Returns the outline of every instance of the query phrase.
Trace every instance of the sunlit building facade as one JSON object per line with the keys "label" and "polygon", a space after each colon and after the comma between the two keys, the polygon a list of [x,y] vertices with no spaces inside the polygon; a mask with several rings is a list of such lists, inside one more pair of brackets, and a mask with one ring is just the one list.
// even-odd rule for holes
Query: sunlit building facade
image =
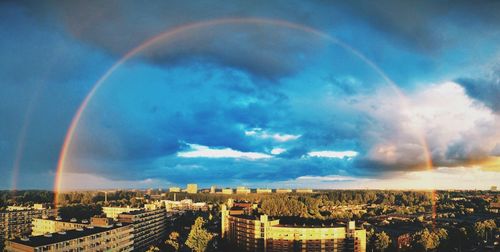
{"label": "sunlit building facade", "polygon": [[257,190],[256,188],[256,193],[272,193],[272,189],[266,188],[258,188]]}
{"label": "sunlit building facade", "polygon": [[78,221],[77,219],[73,218],[68,220],[68,219],[63,220],[62,218],[58,217],[47,217],[45,216],[41,218],[34,218],[32,222],[32,231],[31,235],[33,236],[44,235],[42,234],[53,233],[62,231],[73,230],[79,228],[83,228],[89,226],[90,224],[88,220],[82,220]]}
{"label": "sunlit building facade", "polygon": [[313,193],[313,190],[311,189],[296,189],[296,191],[295,189],[296,193]]}
{"label": "sunlit building facade", "polygon": [[132,208],[129,206],[125,206],[127,207],[103,207],[102,210],[106,217],[111,218],[116,220],[117,219],[119,214],[124,213],[140,210],[140,208]]}
{"label": "sunlit building facade", "polygon": [[177,193],[181,192],[181,188],[179,187],[170,187],[169,190],[169,192],[173,193]]}
{"label": "sunlit building facade", "polygon": [[276,189],[276,193],[291,193],[292,191],[292,189]]}
{"label": "sunlit building facade", "polygon": [[223,194],[233,194],[233,189],[231,188],[223,188],[221,192]]}
{"label": "sunlit building facade", "polygon": [[198,188],[197,184],[187,184],[186,192],[192,194],[196,194],[198,192]]}
{"label": "sunlit building facade", "polygon": [[119,223],[108,226],[96,227],[98,226],[90,226],[76,229],[37,236],[25,237],[18,238],[6,242],[6,246],[5,251],[10,252],[27,252],[56,251],[77,251],[81,252],[86,251],[134,251],[133,236],[133,226]]}
{"label": "sunlit building facade", "polygon": [[46,208],[40,204],[36,204],[32,207],[9,206],[6,211],[0,212],[0,250],[3,245],[3,241],[7,239],[11,239],[17,237],[30,234],[32,231],[32,223],[33,219],[38,218],[42,218],[42,216],[50,217],[55,215],[57,211],[53,209]]}
{"label": "sunlit building facade", "polygon": [[222,237],[226,239],[241,251],[264,251],[268,252],[301,251],[341,251],[366,252],[366,231],[355,227],[354,222],[349,222],[348,226],[318,226],[296,225],[281,225],[279,219],[272,219],[265,215],[256,216],[242,215],[237,216],[229,215],[229,212],[224,206],[221,212],[222,216]]}
{"label": "sunlit building facade", "polygon": [[237,187],[236,189],[236,193],[239,194],[247,194],[251,192],[252,191],[248,188],[244,187]]}
{"label": "sunlit building facade", "polygon": [[193,202],[193,200],[189,199],[184,199],[180,201],[163,200],[160,202],[164,205],[167,212],[192,211],[206,211],[210,208],[206,202]]}
{"label": "sunlit building facade", "polygon": [[166,228],[166,212],[164,208],[160,208],[155,210],[139,210],[126,213],[119,214],[118,219],[119,222],[124,223],[131,224],[135,230],[133,232],[134,248],[135,251],[144,251],[150,246],[156,243],[161,241],[164,236]]}

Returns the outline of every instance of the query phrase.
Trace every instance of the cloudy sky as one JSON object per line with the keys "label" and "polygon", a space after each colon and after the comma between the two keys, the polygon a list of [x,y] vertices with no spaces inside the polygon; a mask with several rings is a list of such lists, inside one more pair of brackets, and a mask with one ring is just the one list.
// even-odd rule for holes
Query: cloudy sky
{"label": "cloudy sky", "polygon": [[[355,188],[486,188],[500,181],[500,20],[498,1],[349,1],[146,1],[104,1],[1,1],[0,9],[0,188],[52,188],[62,147],[73,117],[98,80],[103,80],[88,101],[77,123],[64,165],[61,185],[64,189],[152,187],[178,185],[194,182],[202,185],[269,187]],[[149,44],[130,54],[117,66],[117,61],[149,39]]]}

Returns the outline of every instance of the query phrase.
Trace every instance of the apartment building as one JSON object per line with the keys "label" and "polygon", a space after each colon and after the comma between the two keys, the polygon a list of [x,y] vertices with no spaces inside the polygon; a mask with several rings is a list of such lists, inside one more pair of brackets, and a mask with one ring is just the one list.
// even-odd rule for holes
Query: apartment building
{"label": "apartment building", "polygon": [[221,192],[223,194],[233,194],[233,189],[231,188],[223,188]]}
{"label": "apartment building", "polygon": [[127,207],[103,207],[102,210],[106,217],[111,218],[116,220],[117,219],[119,214],[128,212],[140,210],[140,208],[132,208],[129,206],[125,206]]}
{"label": "apartment building", "polygon": [[138,210],[126,213],[118,214],[118,222],[129,224],[133,226],[134,230],[133,232],[134,248],[135,251],[144,251],[150,246],[156,243],[156,242],[160,242],[164,235],[166,227],[166,211],[163,207],[155,210]]}
{"label": "apartment building", "polygon": [[161,202],[165,207],[167,212],[192,211],[206,211],[210,208],[206,202],[195,202],[194,203],[192,199],[184,199],[179,201],[163,200]]}
{"label": "apartment building", "polygon": [[3,246],[3,241],[7,239],[11,239],[25,235],[31,234],[32,228],[32,220],[36,218],[40,218],[43,216],[54,216],[57,211],[53,209],[47,208],[40,204],[36,204],[32,207],[16,206],[10,206],[4,211],[0,212],[0,251]]}
{"label": "apartment building", "polygon": [[198,192],[198,188],[197,184],[187,184],[186,192],[192,194],[196,194]]}
{"label": "apartment building", "polygon": [[252,191],[248,188],[244,187],[237,187],[236,190],[236,194],[248,194]]}
{"label": "apartment building", "polygon": [[303,189],[296,189],[295,192],[298,193],[313,193],[313,190],[311,189],[301,188]]}
{"label": "apartment building", "polygon": [[292,193],[292,189],[290,189],[278,188],[277,190],[276,188],[276,193]]}
{"label": "apartment building", "polygon": [[223,207],[221,212],[222,222],[222,237],[230,241],[237,248],[242,251],[263,251],[267,252],[302,251],[315,251],[319,252],[328,251],[341,251],[366,252],[366,231],[363,229],[356,228],[354,222],[349,222],[348,225],[331,225],[327,226],[321,225],[291,224],[282,224],[279,219],[273,219],[265,215],[256,216],[252,215],[230,215],[227,209]]}
{"label": "apartment building", "polygon": [[43,235],[17,238],[6,242],[6,246],[5,251],[10,252],[14,252],[69,251],[116,251],[120,252],[125,251],[134,251],[133,236],[133,229],[132,225],[118,223],[107,226],[89,226],[72,230],[62,231]]}
{"label": "apartment building", "polygon": [[32,222],[32,231],[31,236],[37,236],[49,233],[53,233],[62,231],[73,230],[79,228],[83,228],[89,226],[90,224],[88,220],[80,220],[80,221],[75,218],[69,219],[64,219],[64,220],[60,217],[50,217],[44,216],[41,218],[34,218]]}
{"label": "apartment building", "polygon": [[257,188],[256,191],[256,193],[272,193],[272,189],[268,188]]}

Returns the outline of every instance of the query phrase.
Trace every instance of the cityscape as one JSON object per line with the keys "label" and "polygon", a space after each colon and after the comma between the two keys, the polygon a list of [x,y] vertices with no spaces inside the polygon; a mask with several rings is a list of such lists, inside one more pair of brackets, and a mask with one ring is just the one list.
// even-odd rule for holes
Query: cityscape
{"label": "cityscape", "polygon": [[459,190],[437,191],[355,190],[321,190],[280,188],[276,189],[239,187],[235,188],[219,188],[215,185],[208,188],[198,188],[197,184],[187,184],[186,188],[177,187],[137,190],[76,191],[60,193],[55,207],[53,194],[47,191],[2,192],[1,221],[3,249],[8,251],[268,251],[496,251],[499,247],[499,230],[496,225],[500,212],[500,193],[495,186],[483,191],[465,191]]}
{"label": "cityscape", "polygon": [[218,252],[477,252],[500,251],[500,1],[322,0],[2,0],[0,10],[0,252]]}

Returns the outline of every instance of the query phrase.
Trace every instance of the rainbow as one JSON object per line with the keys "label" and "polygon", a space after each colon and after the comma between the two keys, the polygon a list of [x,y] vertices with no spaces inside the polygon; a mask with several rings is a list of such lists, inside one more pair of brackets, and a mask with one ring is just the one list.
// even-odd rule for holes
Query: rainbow
{"label": "rainbow", "polygon": [[[142,51],[155,44],[167,41],[181,34],[195,31],[198,29],[221,25],[234,24],[263,25],[267,25],[281,27],[305,32],[319,37],[340,46],[354,55],[373,69],[390,87],[398,96],[404,108],[408,108],[407,99],[397,85],[373,62],[367,58],[360,52],[338,39],[328,34],[308,26],[283,20],[260,18],[224,18],[187,24],[179,26],[158,34],[146,40],[136,47],[129,51],[117,61],[97,80],[78,108],[72,120],[64,140],[60,154],[55,177],[54,188],[55,195],[54,205],[58,206],[57,196],[61,191],[61,187],[64,169],[67,161],[69,148],[72,144],[75,133],[82,116],[87,106],[99,89],[112,74],[121,66],[130,59]],[[423,134],[419,134],[419,140],[423,148],[426,162],[424,166],[428,169],[433,169],[432,161],[427,142]],[[435,205],[434,201],[435,195],[435,191],[433,191],[433,208],[435,211]]]}

